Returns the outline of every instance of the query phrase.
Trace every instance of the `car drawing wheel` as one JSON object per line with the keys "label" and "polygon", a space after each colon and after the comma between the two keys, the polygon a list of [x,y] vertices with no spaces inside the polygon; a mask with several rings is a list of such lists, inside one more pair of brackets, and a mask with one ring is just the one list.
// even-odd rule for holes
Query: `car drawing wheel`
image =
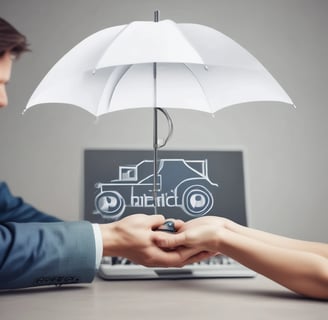
{"label": "car drawing wheel", "polygon": [[182,207],[185,212],[189,215],[193,217],[197,217],[202,216],[209,212],[213,206],[213,197],[209,190],[203,186],[199,185],[193,185],[185,190],[182,196]]}
{"label": "car drawing wheel", "polygon": [[121,194],[115,191],[109,191],[99,194],[95,199],[95,205],[97,212],[101,214],[103,218],[109,218],[111,219],[120,217],[124,211],[125,207],[125,201]]}

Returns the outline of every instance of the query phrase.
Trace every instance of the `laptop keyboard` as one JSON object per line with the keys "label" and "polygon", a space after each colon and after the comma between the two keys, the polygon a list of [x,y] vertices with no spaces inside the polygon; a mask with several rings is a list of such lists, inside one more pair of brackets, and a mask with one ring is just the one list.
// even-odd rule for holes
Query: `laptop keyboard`
{"label": "laptop keyboard", "polygon": [[[236,261],[231,258],[224,255],[218,255],[209,258],[189,265],[190,266],[204,266],[217,265],[215,266],[222,265],[240,265]],[[102,260],[102,264],[110,265],[115,266],[120,265],[129,266],[129,265],[133,266],[137,265],[133,263],[133,262],[126,258],[120,257],[113,257],[107,256],[109,257],[103,257]]]}
{"label": "laptop keyboard", "polygon": [[168,268],[158,267],[150,268],[137,264],[135,264],[126,258],[118,257],[104,257],[98,272],[98,274],[102,279],[109,280],[121,280],[156,279],[179,279],[202,278],[216,278],[239,277],[254,277],[256,273],[228,257],[223,255],[219,255],[196,263],[186,265],[180,268]]}

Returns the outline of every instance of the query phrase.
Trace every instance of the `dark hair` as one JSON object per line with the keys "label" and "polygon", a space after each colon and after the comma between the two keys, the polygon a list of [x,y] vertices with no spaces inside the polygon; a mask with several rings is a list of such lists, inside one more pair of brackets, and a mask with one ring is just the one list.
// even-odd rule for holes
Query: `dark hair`
{"label": "dark hair", "polygon": [[0,19],[0,57],[1,57],[7,52],[11,52],[14,56],[19,57],[23,52],[30,51],[28,47],[28,44],[25,36],[18,31],[10,24],[5,20],[1,18]]}

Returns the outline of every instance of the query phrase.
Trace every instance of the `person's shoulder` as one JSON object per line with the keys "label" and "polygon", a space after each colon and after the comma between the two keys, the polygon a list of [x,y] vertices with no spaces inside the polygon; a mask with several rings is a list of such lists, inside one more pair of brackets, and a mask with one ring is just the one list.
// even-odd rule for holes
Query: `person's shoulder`
{"label": "person's shoulder", "polygon": [[3,181],[0,181],[0,189],[3,188],[8,188],[7,183]]}
{"label": "person's shoulder", "polygon": [[0,181],[0,198],[2,194],[2,198],[3,197],[7,195],[10,195],[10,191],[8,186],[6,182],[2,181]]}

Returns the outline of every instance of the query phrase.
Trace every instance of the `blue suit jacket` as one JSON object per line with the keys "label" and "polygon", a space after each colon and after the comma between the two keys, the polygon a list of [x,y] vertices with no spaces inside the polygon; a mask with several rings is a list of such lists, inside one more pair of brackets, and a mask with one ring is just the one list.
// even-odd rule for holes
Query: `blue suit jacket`
{"label": "blue suit jacket", "polygon": [[18,288],[45,285],[87,282],[91,282],[95,274],[95,243],[92,225],[87,221],[71,222],[63,222],[56,218],[42,213],[26,203],[20,198],[12,196],[6,184],[0,182],[0,289]]}

